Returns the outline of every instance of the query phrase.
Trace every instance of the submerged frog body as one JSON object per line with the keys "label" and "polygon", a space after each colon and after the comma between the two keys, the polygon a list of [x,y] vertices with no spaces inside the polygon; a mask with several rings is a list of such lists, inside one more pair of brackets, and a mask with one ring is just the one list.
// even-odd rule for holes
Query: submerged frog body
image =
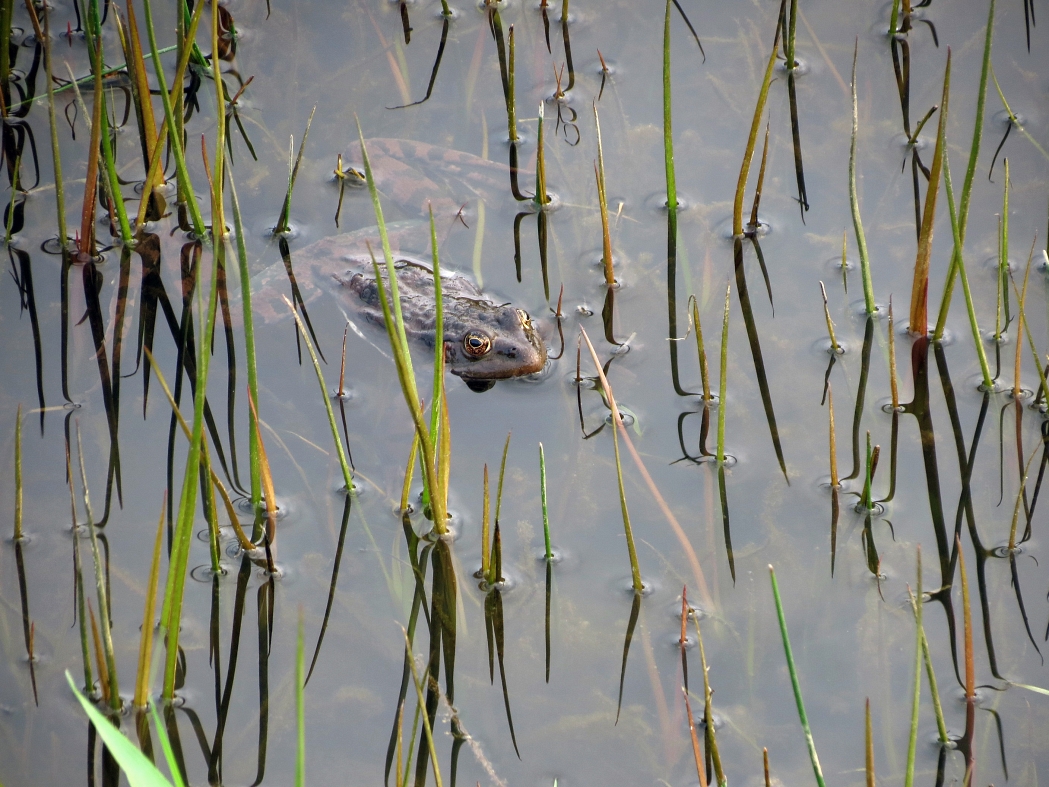
{"label": "submerged frog body", "polygon": [[[409,213],[417,210],[421,219],[432,209],[439,239],[459,225],[463,207],[479,199],[494,203],[509,183],[507,166],[468,154],[406,140],[373,139],[366,142],[379,193]],[[536,373],[542,369],[547,358],[545,345],[525,311],[490,300],[471,280],[460,274],[443,274],[442,279],[445,355],[449,370],[462,378],[472,390],[485,391],[497,381]],[[290,277],[298,302],[304,307],[325,292],[332,292],[349,303],[351,311],[380,326],[384,321],[369,250],[382,247],[377,228],[371,227],[318,240],[306,247],[292,251],[290,259],[269,268],[253,278],[253,315],[267,323],[289,315],[281,295],[288,291]],[[407,337],[433,350],[436,339],[436,304],[431,267],[401,251],[430,248],[430,226],[415,220],[387,224],[398,271],[397,277]]]}
{"label": "submerged frog body", "polygon": [[[487,390],[498,380],[518,377],[539,372],[547,361],[546,347],[526,311],[504,304],[497,304],[484,295],[471,280],[461,274],[453,274],[441,276],[445,360],[451,373],[461,377],[472,390]],[[407,336],[432,350],[436,342],[436,303],[432,269],[420,261],[400,256],[395,261],[400,303]],[[370,321],[383,326],[384,320],[378,288],[370,258],[363,256],[342,258],[351,268],[333,277],[357,312]],[[389,294],[389,282],[385,269],[381,266],[383,284]]]}

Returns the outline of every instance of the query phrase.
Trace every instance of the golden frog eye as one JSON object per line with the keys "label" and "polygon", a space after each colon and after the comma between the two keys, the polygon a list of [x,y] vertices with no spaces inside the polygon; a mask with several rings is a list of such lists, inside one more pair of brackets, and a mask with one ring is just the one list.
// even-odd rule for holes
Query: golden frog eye
{"label": "golden frog eye", "polygon": [[491,349],[492,344],[490,338],[483,333],[476,331],[471,331],[464,336],[463,343],[464,350],[469,357],[476,358],[480,358],[486,355]]}

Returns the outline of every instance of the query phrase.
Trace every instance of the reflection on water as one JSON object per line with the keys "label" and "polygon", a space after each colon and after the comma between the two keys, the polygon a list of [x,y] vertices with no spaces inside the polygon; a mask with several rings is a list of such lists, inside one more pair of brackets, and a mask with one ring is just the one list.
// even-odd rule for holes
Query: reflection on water
{"label": "reflection on water", "polygon": [[[18,4],[2,58],[5,276],[0,293],[6,510],[14,512],[14,538],[0,547],[5,669],[0,685],[0,759],[4,784],[116,784],[116,765],[67,694],[64,670],[110,708],[139,703],[169,678],[178,698],[160,708],[182,770],[192,783],[290,783],[295,768],[294,660],[299,609],[305,621],[307,778],[312,782],[435,783],[488,784],[761,782],[763,747],[774,779],[801,782],[811,773],[766,572],[775,565],[808,720],[827,782],[864,781],[864,700],[870,698],[875,771],[895,781],[907,772],[916,642],[909,590],[923,592],[929,667],[923,666],[915,762],[917,781],[1035,782],[1048,765],[1045,697],[1010,684],[1047,685],[1043,483],[1049,458],[1042,357],[1046,350],[1046,47],[1031,4],[996,7],[991,64],[1010,116],[991,78],[978,108],[987,4],[699,4],[385,2],[262,4],[234,0],[217,9],[214,43],[208,4],[170,110],[186,141],[184,162],[166,153],[167,119],[150,59],[144,7],[59,3],[35,16]],[[353,117],[364,131],[394,252],[429,259],[431,207],[443,268],[473,276],[492,300],[528,311],[550,350],[549,368],[535,379],[503,380],[481,398],[449,376],[446,398],[452,433],[448,537],[430,537],[432,503],[404,473],[415,435],[384,333],[335,292],[346,248],[382,254]],[[139,645],[167,605],[148,591],[155,549],[162,595],[170,563],[188,554],[178,647],[140,663]],[[903,316],[931,210],[930,335],[910,336]],[[338,406],[330,418],[353,458],[349,495],[309,355],[282,295],[301,316]],[[855,183],[874,291],[856,306],[862,287],[849,185],[853,47],[857,47]],[[178,529],[189,447],[179,419],[202,422],[205,444],[190,531]],[[217,148],[225,152],[227,242],[217,264],[209,230]],[[946,134],[954,192],[933,188],[947,47],[953,52]],[[585,327],[627,424],[609,418],[610,400],[585,352],[571,350]],[[96,16],[107,72],[143,50],[148,65],[90,78]],[[120,725],[148,753],[159,754],[157,732],[139,711]],[[46,76],[51,68],[64,213],[58,217]],[[172,45],[177,11],[169,2],[152,16],[160,48]],[[763,111],[754,111],[774,37],[780,57]],[[671,108],[664,114],[663,20],[669,19]],[[224,137],[218,138],[212,47],[221,61]],[[431,377],[433,340],[413,344],[420,382]],[[934,675],[952,748],[942,746],[928,678]],[[513,430],[496,491],[482,483]],[[702,623],[703,666],[683,614]],[[968,164],[976,113],[982,113],[980,154]],[[751,128],[750,178],[735,197]],[[140,199],[151,166],[168,181]],[[545,445],[546,486],[541,494],[535,444]],[[184,166],[200,210],[175,185]],[[168,81],[178,67],[174,50],[159,53]],[[952,263],[953,213],[965,255]],[[261,445],[272,471],[272,487],[257,471]],[[619,489],[612,437],[618,428],[623,486]],[[827,353],[830,322],[844,351]],[[204,322],[215,281],[216,324]],[[631,579],[634,543],[643,592]],[[250,287],[236,264],[244,244]]]}

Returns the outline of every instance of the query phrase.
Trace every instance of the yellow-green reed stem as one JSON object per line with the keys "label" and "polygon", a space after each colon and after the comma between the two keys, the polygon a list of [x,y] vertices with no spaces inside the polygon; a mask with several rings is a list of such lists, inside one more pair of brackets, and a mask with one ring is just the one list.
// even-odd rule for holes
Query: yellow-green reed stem
{"label": "yellow-green reed stem", "polygon": [[676,212],[678,205],[677,199],[673,143],[672,120],[671,77],[670,28],[670,14],[671,4],[670,0],[666,0],[665,9],[663,43],[663,132],[667,195],[667,208],[672,213]]}
{"label": "yellow-green reed stem", "polygon": [[934,229],[935,214],[943,161],[943,153],[946,147],[946,129],[950,86],[951,50],[948,48],[938,126],[937,137],[923,212],[912,285],[909,329],[912,334],[923,336],[928,335],[928,299],[929,269]]}
{"label": "yellow-green reed stem", "polygon": [[717,783],[723,787],[727,787],[727,780],[724,773],[715,735],[715,726],[713,722],[712,699],[707,662],[700,627],[698,614],[693,614],[693,620],[697,635],[697,640],[700,652],[704,689],[704,712],[705,730],[707,751],[710,753]]}
{"label": "yellow-green reed stem", "polygon": [[419,450],[419,446],[418,435],[413,435],[413,441],[406,466],[400,501],[399,511],[403,513],[407,511],[409,507],[409,498],[412,480],[413,480],[416,457]]}
{"label": "yellow-green reed stem", "polygon": [[826,323],[831,343],[831,348],[834,353],[840,353],[840,347],[837,341],[834,329],[834,325],[830,315],[828,299],[824,284],[821,280],[819,283],[821,291]]}
{"label": "yellow-green reed stem", "polygon": [[613,436],[614,452],[621,509],[626,537],[631,568],[632,584],[633,590],[637,593],[641,593],[643,588],[629,514],[626,500],[619,447],[618,429],[613,426]]}
{"label": "yellow-green reed stem", "polygon": [[[223,499],[223,503],[234,531],[242,548],[246,550],[252,550],[255,546],[246,535],[240,525],[238,516],[227,491],[211,465],[208,455],[206,441],[202,441],[202,455],[203,469],[209,474],[212,485],[216,488]],[[148,348],[144,348],[143,352],[151,366],[156,379],[167,399],[170,407],[187,441],[191,440],[191,429],[175,402],[174,397],[162,370],[157,364],[152,354]]]}
{"label": "yellow-green reed stem", "polygon": [[[64,83],[54,88],[53,92],[56,94],[92,83],[95,75],[91,74],[80,78],[62,82]],[[23,101],[13,103],[8,109],[12,111],[33,103],[44,100],[46,94],[23,100]],[[126,70],[130,67],[126,62],[102,70],[103,78]],[[172,45],[158,50],[158,54],[166,54],[176,50],[178,46]]]}
{"label": "yellow-green reed stem", "polygon": [[[875,787],[874,745],[873,740],[870,707],[870,701],[868,696],[865,703],[865,761],[866,787]],[[894,1],[898,4],[898,0]],[[894,10],[896,5],[894,2]]]}
{"label": "yellow-green reed stem", "polygon": [[870,509],[872,506],[871,481],[872,483],[872,454],[871,435],[869,430],[866,431],[866,449],[865,478],[863,492],[861,499],[862,506],[866,509]]}
{"label": "yellow-green reed stem", "polygon": [[888,315],[888,346],[890,374],[891,403],[893,410],[898,410],[900,406],[899,399],[897,369],[896,360],[895,328],[892,301],[890,296]]}
{"label": "yellow-green reed stem", "polygon": [[937,105],[933,105],[927,112],[919,122],[907,142],[907,144],[912,146],[916,144],[921,133],[925,126],[932,116],[939,108]]}
{"label": "yellow-green reed stem", "polygon": [[1016,548],[1016,535],[1021,505],[1022,504],[1031,463],[1036,454],[1040,453],[1041,446],[1036,445],[1024,466],[1024,470],[1016,496],[1013,509],[1008,542],[1008,550],[1012,553]]}
{"label": "yellow-green reed stem", "polygon": [[[91,508],[82,447],[79,421],[77,421],[76,432],[78,459],[83,495],[83,500],[95,571],[96,589],[106,670],[110,689],[109,698],[111,710],[119,712],[121,705],[118,685],[115,656],[110,625],[110,610],[105,565],[102,560],[98,544],[97,532]],[[74,538],[79,537],[74,532]]]}
{"label": "yellow-green reed stem", "polygon": [[597,157],[596,172],[599,204],[602,227],[603,252],[602,259],[606,286],[611,287],[615,284],[611,241],[607,205],[607,198],[602,141],[598,111],[595,101],[593,105],[597,144]]}
{"label": "yellow-green reed stem", "polygon": [[221,75],[218,38],[219,40],[218,2],[212,2],[211,27],[212,75],[216,91],[216,134],[212,189],[212,207],[211,212],[213,237],[218,255],[218,264],[225,266],[225,224],[223,204],[224,160],[226,145],[226,110],[223,93],[223,83]]}
{"label": "yellow-green reed stem", "polygon": [[[392,252],[378,195],[359,119],[356,121],[366,178],[378,225],[383,255],[389,278],[389,285],[395,324],[387,323],[388,329],[392,326],[395,330],[391,334],[391,339],[396,338],[394,353],[402,353],[407,374],[401,385],[406,386],[405,395],[410,410],[414,411],[418,407],[419,398],[400,304],[400,298]],[[424,449],[429,439],[429,434],[423,438]]]}
{"label": "yellow-green reed stem", "polygon": [[[423,712],[422,719],[430,757],[433,767],[436,787],[443,787],[443,781],[441,775],[437,753],[428,714]],[[419,677],[411,644],[405,629],[404,638],[411,657],[407,659],[410,667],[417,696],[418,707],[421,708],[425,706],[422,684]]]}
{"label": "yellow-green reed stem", "polygon": [[990,0],[980,80],[977,97],[973,136],[970,151],[968,165],[963,185],[958,216],[958,233],[949,268],[933,337],[937,341],[942,339],[954,285],[963,248],[958,243],[964,244],[965,239],[972,186],[978,158],[982,135],[986,89],[990,63],[994,22],[995,0]]}
{"label": "yellow-green reed stem", "polygon": [[71,514],[71,530],[73,545],[73,559],[76,613],[79,624],[79,628],[82,662],[84,670],[84,690],[93,692],[94,681],[87,636],[87,619],[86,600],[84,591],[82,565],[80,550],[80,534],[78,530],[76,508],[76,498],[74,488],[74,478],[72,470],[69,446],[67,442],[65,454],[66,476],[69,490]]}
{"label": "yellow-green reed stem", "polygon": [[852,113],[852,127],[848,173],[849,173],[849,188],[850,204],[860,263],[866,315],[870,316],[875,313],[876,308],[871,277],[869,257],[861,218],[856,185],[856,150],[858,131],[858,110],[856,76],[858,53],[858,36],[855,41],[851,85]]}
{"label": "yellow-green reed stem", "polygon": [[[1025,317],[1022,325],[1023,331],[1027,338],[1034,362],[1035,369],[1038,374],[1041,388],[1043,395],[1049,398],[1049,384],[1047,382],[1029,326],[1028,322]],[[1014,281],[1012,285],[1014,293],[1019,300],[1019,294]],[[1023,308],[1022,302],[1020,306],[1021,312]]]}
{"label": "yellow-green reed stem", "polygon": [[[274,229],[274,233],[283,233],[289,231],[289,226],[292,196],[295,183],[297,178],[309,132],[316,109],[316,104],[312,110],[307,122],[299,149],[293,164],[290,157],[293,146],[293,137],[289,147],[289,177],[288,186],[277,224]],[[222,96],[218,95],[220,106],[222,103]]]}
{"label": "yellow-green reed stem", "polygon": [[[167,126],[170,146],[175,158],[178,184],[187,205],[196,236],[200,238],[206,237],[205,224],[195,197],[189,176],[182,145],[181,122],[181,111],[177,118],[172,105],[172,95],[179,99],[182,95],[181,81],[174,82],[169,95],[165,79],[152,18],[151,0],[143,0],[143,5],[152,61],[158,82],[161,86],[160,92]],[[194,40],[205,3],[197,3],[190,21],[188,39]],[[176,74],[184,73],[190,50],[182,46]],[[178,14],[179,26],[181,30],[182,15]]]}
{"label": "yellow-green reed stem", "polygon": [[818,787],[826,787],[811,731],[808,722],[796,669],[789,640],[786,622],[774,569],[770,563],[769,567],[771,583],[784,650],[800,721],[805,737],[811,762]]}
{"label": "yellow-green reed stem", "polygon": [[508,432],[504,446],[501,459],[499,476],[497,488],[495,515],[495,520],[497,524],[500,520],[501,501],[506,463],[512,432]]}
{"label": "yellow-green reed stem", "polygon": [[893,0],[892,8],[890,18],[890,22],[888,30],[888,35],[890,39],[898,33],[899,29],[898,24],[900,0]]}
{"label": "yellow-green reed stem", "polygon": [[[1032,246],[1032,253],[1029,257],[1018,304],[1018,322],[1016,332],[1017,339],[1014,366],[1014,379],[1013,392],[1014,400],[1019,403],[1021,392],[1020,382],[1022,347],[1022,334],[1024,330],[1024,320],[1025,314],[1024,309],[1031,264],[1033,257],[1033,243]],[[1005,274],[1008,278],[1008,269]]]}
{"label": "yellow-green reed stem", "polygon": [[625,534],[631,568],[633,590],[637,593],[643,592],[643,588],[625,493],[619,447],[619,429],[623,427],[621,415],[613,397],[607,381],[602,372],[596,352],[585,330],[581,329],[581,334],[587,345],[605,391],[612,416],[613,424],[613,442],[619,494]]}
{"label": "yellow-green reed stem", "polygon": [[436,232],[433,214],[432,204],[429,208],[430,233],[431,239],[431,254],[433,262],[433,276],[435,284],[435,333],[434,372],[431,403],[431,419],[430,424],[431,434],[438,435],[439,419],[439,414],[443,405],[443,389],[445,354],[444,339],[444,327],[443,323],[444,315],[440,265]]}
{"label": "yellow-green reed stem", "polygon": [[1003,163],[1005,172],[1003,190],[1003,207],[999,222],[998,264],[999,294],[998,309],[999,321],[996,327],[996,339],[1000,341],[1001,331],[1000,316],[1004,308],[1006,323],[1009,319],[1008,306],[1009,297],[1008,286],[1008,261],[1009,249],[1008,226],[1009,188],[1009,169],[1008,158],[1004,158]]}
{"label": "yellow-green reed stem", "polygon": [[452,12],[448,4],[447,0],[441,0],[442,10],[442,15],[446,17],[452,16]]}
{"label": "yellow-green reed stem", "polygon": [[334,414],[320,362],[312,343],[299,315],[289,300],[285,296],[285,301],[295,320],[296,324],[308,350],[317,378],[337,453],[346,491],[350,493],[353,488],[352,475]]}
{"label": "yellow-green reed stem", "polygon": [[[245,243],[245,235],[240,208],[232,172],[229,172],[230,192],[234,223],[239,275],[241,291],[248,389],[253,401],[258,402],[258,382],[254,332],[253,311],[251,304],[250,272]],[[248,429],[249,437],[250,486],[252,510],[257,510],[261,500],[261,481],[255,425],[253,420]]]}
{"label": "yellow-green reed stem", "polygon": [[31,0],[26,5],[37,36],[43,45],[47,88],[49,126],[54,173],[58,236],[61,248],[65,248],[67,236],[64,194],[64,184],[62,174],[60,150],[56,120],[54,96],[55,92],[53,76],[48,7],[45,3],[42,7],[43,24],[41,28],[34,5]]}
{"label": "yellow-green reed stem", "polygon": [[790,0],[788,23],[787,39],[785,45],[786,66],[787,70],[793,70],[797,65],[795,58],[795,39],[797,15],[797,0]]}
{"label": "yellow-green reed stem", "polygon": [[[100,140],[107,178],[107,190],[112,203],[112,208],[116,212],[122,242],[126,245],[132,244],[132,235],[126,209],[121,194],[113,147],[113,141],[109,132],[109,120],[106,108],[105,94],[101,87],[101,75],[103,50],[97,0],[90,0],[88,10],[88,25],[90,33],[87,37],[89,49],[93,51],[93,67],[96,87],[95,100],[103,103],[98,115],[101,121]],[[97,155],[93,150],[92,155]]]}
{"label": "yellow-green reed stem", "polygon": [[[296,787],[305,787],[305,763],[306,759],[305,726],[304,678],[305,674],[304,663],[304,611],[300,603],[298,621],[295,673],[295,694],[297,741],[295,778]],[[217,61],[216,55],[212,58]]]}
{"label": "yellow-green reed stem", "polygon": [[[22,469],[22,408],[20,403],[17,408],[15,435],[14,460],[15,488],[14,528],[13,537],[16,542],[22,538],[23,504]],[[544,514],[545,512],[545,485],[544,487]]]}
{"label": "yellow-green reed stem", "polygon": [[[139,113],[138,119],[144,145],[145,165],[148,170],[158,138],[152,102],[137,20],[134,10],[134,4],[129,2],[126,7],[128,17],[126,37],[122,35],[122,40],[127,61]],[[118,27],[118,31],[122,31],[119,13],[115,17]],[[143,201],[148,201],[150,192],[143,190]]]}
{"label": "yellow-green reed stem", "polygon": [[744,193],[756,145],[757,138],[760,128],[760,120],[763,114],[775,66],[779,40],[777,27],[777,33],[765,71],[755,110],[735,193],[733,212],[733,235],[738,237],[743,235],[743,211]]}
{"label": "yellow-green reed stem", "polygon": [[1043,158],[1049,161],[1049,154],[1035,138],[1030,135],[1018,118],[1011,109],[999,84],[992,66],[990,73],[1000,99],[1007,113],[1009,122],[1036,148]]}
{"label": "yellow-green reed stem", "polygon": [[984,346],[983,339],[978,326],[974,303],[967,276],[962,248],[961,228],[955,201],[947,151],[945,148],[943,159],[943,171],[954,243],[951,267],[957,268],[961,281],[974,343],[980,364],[984,390],[991,391],[994,386]]}
{"label": "yellow-green reed stem", "polygon": [[162,500],[151,563],[149,578],[147,584],[145,606],[143,613],[135,689],[133,703],[135,708],[144,708],[148,701],[149,687],[149,673],[152,657],[156,596],[159,580],[161,549],[163,538],[166,502],[166,490]]}
{"label": "yellow-green reed stem", "polygon": [[539,449],[540,486],[545,550],[545,557],[547,561],[552,560],[552,552],[548,511],[547,491],[545,457],[543,445],[540,441]]}
{"label": "yellow-green reed stem", "polygon": [[703,388],[703,401],[707,403],[711,402],[712,397],[709,380],[709,372],[698,306],[698,301],[694,295],[690,297],[690,305],[692,314],[692,318],[696,331],[696,337],[702,386]]}
{"label": "yellow-green reed stem", "polygon": [[508,31],[508,93],[506,102],[507,106],[508,137],[511,144],[516,143],[518,139],[517,123],[515,101],[515,43],[514,26],[510,25]]}
{"label": "yellow-green reed stem", "polygon": [[727,403],[726,399],[727,391],[728,347],[731,282],[726,286],[726,293],[722,327],[722,334],[720,358],[720,373],[717,434],[716,459],[719,464],[725,461],[724,447],[725,443],[725,426]]}
{"label": "yellow-green reed stem", "polygon": [[908,752],[906,762],[904,787],[912,787],[913,783],[920,705],[921,683],[923,626],[922,617],[923,604],[921,551],[920,544],[917,548],[917,573],[916,600],[913,605],[916,626],[911,719],[909,734]]}
{"label": "yellow-green reed stem", "polygon": [[[403,329],[403,319],[398,309],[395,317],[381,277],[380,267],[373,257],[373,267],[388,336],[394,356],[400,385],[420,442],[424,489],[429,491],[429,497],[434,524],[434,531],[439,537],[447,532],[445,517],[445,502],[440,492],[442,488],[439,477],[435,443],[423,419],[417,396],[413,395],[415,388],[415,381],[410,368],[410,358],[406,344],[401,345],[396,334],[398,322]],[[391,263],[391,280],[395,281]],[[433,435],[439,440],[441,435]]]}
{"label": "yellow-green reed stem", "polygon": [[[212,260],[208,303],[202,318],[204,322],[198,334],[201,346],[198,350],[196,385],[194,392],[194,415],[189,450],[187,454],[182,491],[176,521],[175,534],[161,615],[162,625],[167,637],[167,650],[162,695],[169,700],[173,698],[183,597],[196,508],[203,427],[204,404],[212,351],[213,330],[217,301],[217,283],[218,265]],[[198,302],[202,296],[198,287]]]}
{"label": "yellow-green reed stem", "polygon": [[[922,624],[921,629],[921,636],[922,654],[929,683],[931,696],[937,725],[939,742],[944,745],[948,744],[950,740],[944,717],[936,679],[931,659],[927,638]],[[912,608],[917,606],[916,600],[912,594],[910,600]]]}
{"label": "yellow-green reed stem", "polygon": [[837,464],[836,439],[832,388],[828,383],[828,402],[829,424],[829,461],[831,481],[831,486],[835,489],[840,486],[840,482]]}
{"label": "yellow-green reed stem", "polygon": [[490,493],[488,467],[486,462],[483,469],[483,493],[482,516],[481,545],[481,571],[485,581],[489,581],[490,571],[490,553],[489,549],[491,525],[490,520]]}
{"label": "yellow-green reed stem", "polygon": [[534,201],[539,209],[551,202],[546,189],[546,173],[543,129],[544,121],[544,102],[540,102],[538,117],[536,172],[536,190]]}

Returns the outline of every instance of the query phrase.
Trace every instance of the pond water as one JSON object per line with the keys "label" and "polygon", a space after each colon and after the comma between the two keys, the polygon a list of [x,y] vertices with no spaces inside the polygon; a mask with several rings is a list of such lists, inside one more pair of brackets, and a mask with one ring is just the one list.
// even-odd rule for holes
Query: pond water
{"label": "pond water", "polygon": [[[976,315],[1000,390],[986,395],[961,286],[955,288],[944,342],[927,347],[906,333],[916,250],[914,179],[924,209],[928,182],[912,164],[887,32],[891,5],[808,0],[799,4],[794,92],[808,210],[799,205],[787,70],[776,69],[760,125],[770,127],[757,233],[769,287],[748,236],[741,270],[733,263],[733,199],[780,7],[772,2],[681,4],[702,40],[702,53],[674,5],[670,6],[673,138],[679,207],[675,248],[669,256],[663,96],[663,4],[581,0],[544,11],[534,0],[503,0],[498,15],[461,0],[448,23],[433,2],[230,2],[237,52],[221,65],[230,95],[251,77],[230,118],[231,156],[256,298],[259,421],[281,514],[271,551],[279,576],[241,554],[224,510],[219,512],[223,576],[211,575],[206,517],[195,518],[180,637],[179,691],[167,724],[191,783],[288,784],[296,772],[295,653],[301,615],[308,666],[324,632],[305,694],[306,779],[314,784],[383,782],[404,672],[404,635],[416,586],[398,507],[414,431],[384,333],[338,295],[339,261],[316,256],[309,244],[376,224],[367,190],[350,183],[341,198],[334,168],[360,165],[355,116],[377,153],[375,161],[386,220],[404,228],[400,250],[427,259],[426,199],[434,205],[443,268],[473,276],[494,299],[529,311],[553,357],[538,377],[503,381],[480,395],[449,374],[452,541],[433,549],[455,573],[454,639],[440,666],[441,693],[454,652],[454,696],[437,707],[433,737],[444,784],[698,784],[682,690],[681,587],[700,614],[720,760],[733,784],[762,784],[762,747],[779,784],[814,779],[784,657],[767,566],[774,565],[814,743],[828,784],[864,784],[864,700],[870,698],[875,772],[883,780],[905,780],[914,681],[916,553],[921,544],[924,570],[924,623],[947,726],[961,748],[942,749],[923,668],[915,775],[922,785],[972,780],[1038,785],[1049,770],[1049,698],[1009,683],[1046,687],[1046,503],[1038,498],[1045,420],[1032,395],[1012,407],[1019,307],[1014,291],[999,297],[999,222],[1009,159],[1008,258],[1018,287],[1033,253],[1024,317],[1042,363],[1049,334],[1046,279],[1048,66],[1045,23],[1026,32],[1022,3],[997,6],[992,67],[1020,121],[991,160],[1010,122],[990,81],[963,251]],[[0,280],[2,518],[13,521],[15,425],[20,404],[24,538],[0,543],[0,780],[7,785],[92,783],[113,778],[62,673],[84,685],[65,456],[71,445],[77,523],[88,523],[77,461],[77,433],[111,599],[112,637],[121,693],[131,704],[153,544],[167,486],[170,406],[138,350],[154,316],[153,353],[168,382],[177,378],[183,231],[175,211],[147,226],[160,252],[130,254],[123,299],[119,240],[97,266],[69,265],[40,247],[57,233],[46,96],[5,126],[6,204],[18,151],[24,188],[8,251],[12,275]],[[959,200],[973,134],[988,8],[985,2],[939,2],[917,9],[906,41],[910,130],[941,97],[948,47],[952,53],[947,152]],[[357,485],[346,524],[343,481],[315,373],[279,296],[292,293],[273,228],[288,186],[289,141],[301,154],[286,241],[333,390],[348,316],[343,416]],[[207,397],[229,472],[215,467],[236,501],[248,482],[248,406],[241,299],[232,298],[233,382],[219,326]],[[492,672],[486,621],[497,605],[479,579],[484,465],[495,487],[506,434],[511,432],[500,511],[502,656]],[[557,206],[541,215],[510,192],[507,115],[495,31],[505,44],[513,25],[520,191],[533,194],[540,105],[547,181]],[[575,359],[580,327],[594,340],[643,471],[621,439],[623,486],[646,592],[635,605],[609,413],[584,343],[578,386]],[[84,115],[65,90],[55,96],[70,236],[79,225],[91,143]],[[730,284],[724,465],[712,460],[719,408],[712,405],[704,442],[702,386],[688,298],[698,303],[714,392],[719,386],[722,313]],[[206,214],[209,194],[199,141],[215,156],[215,92],[206,71],[185,80],[199,101],[186,125],[188,173]],[[849,196],[852,55],[858,45],[856,178],[878,315],[868,322]],[[55,76],[89,74],[88,50],[71,3],[49,8]],[[594,104],[599,114],[616,277],[612,324],[606,330]],[[940,184],[931,251],[928,322],[935,323],[953,247],[949,210]],[[114,136],[123,194],[133,215],[144,171],[135,114]],[[971,597],[976,700],[967,729],[962,584],[952,544],[960,532]],[[40,53],[25,7],[15,4],[13,103]],[[692,712],[702,739],[703,672],[691,621],[687,652]],[[880,449],[871,497],[885,500],[869,518],[853,509],[864,490],[866,432]],[[826,380],[834,393],[839,501],[833,540]],[[427,755],[421,726],[410,746],[416,692],[408,681],[400,761]],[[550,533],[559,558],[546,569],[538,444],[545,448]],[[891,416],[889,300],[893,299],[900,402],[914,404]],[[98,610],[87,528],[78,530],[86,596]],[[107,66],[123,62],[112,8],[102,28]],[[1025,337],[1018,385],[1030,393],[1041,384]],[[413,652],[421,674],[430,652],[425,614],[419,612]],[[914,146],[931,168],[939,114],[933,115]],[[160,47],[174,42],[173,6],[154,9]],[[172,496],[179,497],[188,442],[174,438]],[[428,400],[433,357],[416,344],[415,367]],[[819,281],[844,352],[832,361]],[[760,127],[743,210],[748,221],[763,141]],[[127,92],[111,90],[110,109],[119,123]],[[151,690],[159,696],[164,655],[160,644]],[[554,315],[562,286],[564,355]],[[197,41],[210,52],[209,5]],[[181,409],[190,417],[193,398],[185,379]],[[210,275],[212,251],[203,250],[202,282]],[[236,509],[250,530],[250,502]],[[1007,550],[1015,516],[1019,548]],[[441,46],[431,98],[424,97]]]}

